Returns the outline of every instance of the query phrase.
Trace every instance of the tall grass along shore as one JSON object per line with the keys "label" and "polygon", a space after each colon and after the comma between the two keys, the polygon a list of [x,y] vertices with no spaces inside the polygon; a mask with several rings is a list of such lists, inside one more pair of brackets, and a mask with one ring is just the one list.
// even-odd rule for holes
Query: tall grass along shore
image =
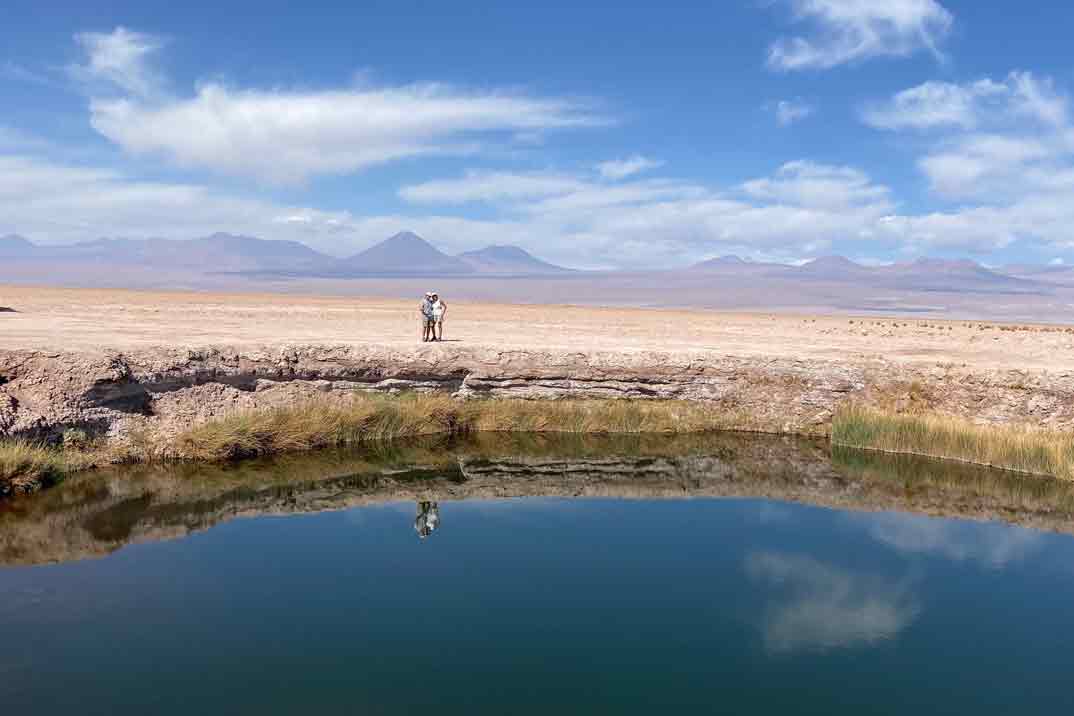
{"label": "tall grass along shore", "polygon": [[370,394],[339,402],[317,402],[238,413],[192,427],[175,437],[160,437],[147,432],[134,434],[123,444],[90,444],[73,447],[51,447],[19,441],[0,442],[0,483],[53,482],[66,474],[96,464],[166,460],[219,461],[396,439],[421,435],[486,432],[649,433],[693,433],[734,427],[728,413],[711,404],[682,401],[604,400],[566,400],[562,401],[490,400],[458,401],[446,395],[429,394],[381,395]]}
{"label": "tall grass along shore", "polygon": [[833,419],[831,440],[834,445],[924,456],[967,462],[1031,474],[1046,475],[1069,480],[1074,479],[1074,434],[1019,425],[979,425],[963,418],[932,414],[897,414],[855,403],[840,407]]}
{"label": "tall grass along shore", "polygon": [[90,466],[96,461],[86,453],[40,445],[21,440],[0,441],[0,498],[11,492],[30,492],[40,487],[48,486],[61,480],[68,474]]}
{"label": "tall grass along shore", "polygon": [[[66,475],[93,466],[119,462],[192,461],[212,462],[365,443],[381,443],[399,438],[424,435],[487,432],[634,433],[675,434],[748,428],[750,419],[716,404],[684,401],[606,400],[531,401],[514,399],[459,401],[443,394],[409,394],[390,396],[369,394],[338,401],[322,401],[237,413],[197,425],[179,434],[162,436],[146,431],[129,435],[124,441],[96,442],[77,439],[58,447],[19,441],[0,441],[0,495],[14,491],[28,491],[58,481]],[[1074,481],[1074,434],[1022,426],[979,425],[963,418],[921,413],[899,414],[857,403],[849,403],[836,410],[831,427],[832,445],[954,460]]]}

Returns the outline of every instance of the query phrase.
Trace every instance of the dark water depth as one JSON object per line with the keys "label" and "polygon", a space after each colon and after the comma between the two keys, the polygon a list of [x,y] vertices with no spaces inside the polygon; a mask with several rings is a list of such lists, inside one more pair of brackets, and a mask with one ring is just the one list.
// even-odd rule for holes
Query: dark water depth
{"label": "dark water depth", "polygon": [[577,713],[1062,714],[1074,708],[1070,685],[1074,662],[1074,503],[1068,485],[933,462],[827,451],[824,445],[802,441],[728,436],[624,438],[482,437],[467,442],[427,441],[362,453],[335,453],[214,468],[148,468],[90,475],[0,508],[0,706],[9,714],[356,713],[524,714]]}

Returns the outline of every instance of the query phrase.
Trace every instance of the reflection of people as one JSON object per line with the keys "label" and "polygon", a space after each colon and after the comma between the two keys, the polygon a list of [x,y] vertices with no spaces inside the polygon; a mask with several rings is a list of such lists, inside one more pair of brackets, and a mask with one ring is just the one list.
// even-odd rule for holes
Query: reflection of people
{"label": "reflection of people", "polygon": [[422,540],[438,528],[439,522],[438,502],[432,502],[424,501],[418,503],[418,514],[414,522],[414,529]]}

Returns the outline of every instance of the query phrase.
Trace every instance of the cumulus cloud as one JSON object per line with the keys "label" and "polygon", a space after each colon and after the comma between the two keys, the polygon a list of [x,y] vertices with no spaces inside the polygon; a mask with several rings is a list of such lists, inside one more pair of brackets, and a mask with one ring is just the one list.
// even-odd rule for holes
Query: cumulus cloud
{"label": "cumulus cloud", "polygon": [[746,559],[746,574],[756,581],[770,585],[780,592],[770,603],[763,620],[762,628],[765,646],[772,651],[826,650],[864,646],[894,638],[917,618],[919,608],[906,586],[878,576],[851,572],[807,557],[771,552],[757,552]]}
{"label": "cumulus cloud", "polygon": [[964,84],[930,81],[898,93],[888,101],[867,106],[862,115],[865,123],[877,129],[895,130],[974,129],[983,124],[1013,124],[1022,119],[1055,127],[1068,124],[1068,99],[1055,88],[1053,80],[1036,76],[1028,72],[1013,72],[1001,82],[986,78]]}
{"label": "cumulus cloud", "polygon": [[67,165],[24,156],[0,155],[0,215],[6,231],[18,231],[33,239],[54,243],[61,243],[103,236],[157,236],[183,238],[219,230],[252,230],[264,228],[265,219],[278,211],[269,203],[223,196],[201,185],[140,181],[113,169]]}
{"label": "cumulus cloud", "polygon": [[85,63],[72,65],[68,69],[76,79],[86,82],[104,82],[109,83],[126,92],[141,97],[154,96],[163,85],[163,79],[151,66],[152,57],[163,45],[163,40],[153,35],[131,31],[123,27],[118,27],[110,33],[87,32],[76,34],[75,39],[86,55]]}
{"label": "cumulus cloud", "polygon": [[1005,94],[1008,88],[989,79],[984,79],[964,85],[960,85],[946,82],[930,81],[898,93],[888,102],[868,107],[863,113],[864,122],[875,128],[892,130],[907,129],[931,129],[937,127],[956,127],[968,129],[976,126],[981,103]]}
{"label": "cumulus cloud", "polygon": [[596,168],[603,178],[613,180],[620,180],[636,174],[654,169],[663,166],[663,161],[650,159],[639,155],[634,155],[625,159],[611,160],[597,164]]}
{"label": "cumulus cloud", "polygon": [[469,172],[460,177],[404,187],[399,194],[413,202],[453,204],[462,200],[483,202],[502,219],[516,225],[534,226],[547,244],[571,247],[574,263],[595,266],[649,267],[666,262],[673,256],[679,264],[690,257],[706,255],[719,246],[752,247],[750,253],[801,255],[802,250],[824,248],[834,237],[872,239],[873,225],[892,208],[888,188],[874,184],[864,173],[854,169],[801,161],[785,164],[774,176],[760,178],[722,192],[696,183],[660,178],[605,183],[582,175]]}
{"label": "cumulus cloud", "polygon": [[[330,254],[348,255],[406,227],[455,252],[493,243],[515,243],[552,260],[580,267],[637,269],[682,265],[720,251],[787,260],[827,250],[833,240],[856,240],[923,251],[938,248],[981,250],[1002,247],[1023,236],[1035,236],[1063,248],[1074,220],[1074,201],[1058,205],[1047,196],[1029,197],[1011,206],[970,208],[919,215],[894,213],[889,190],[856,169],[801,161],[789,163],[772,174],[723,190],[664,178],[608,183],[584,174],[469,172],[460,177],[403,187],[402,197],[422,210],[365,215],[283,204],[234,195],[202,184],[146,181],[113,169],[78,166],[0,153],[0,234],[16,231],[41,242],[62,243],[104,236],[191,238],[221,230],[269,238],[299,240]],[[441,210],[472,202],[482,204],[482,219],[452,215]]]}
{"label": "cumulus cloud", "polygon": [[347,211],[329,211],[237,196],[200,184],[141,180],[116,169],[72,165],[33,157],[0,154],[0,235],[16,232],[42,244],[60,244],[101,237],[160,238],[187,239],[222,231],[275,239],[299,240],[332,255],[347,256],[407,227],[454,252],[507,241],[538,249],[549,241],[541,226],[531,222],[485,221],[438,215],[417,216],[396,214],[356,215]]}
{"label": "cumulus cloud", "polygon": [[[0,153],[0,233],[17,232],[46,243],[64,243],[102,236],[190,238],[221,230],[276,239],[294,239],[339,256],[352,253],[405,227],[457,252],[491,243],[515,243],[554,260],[585,267],[648,268],[686,263],[721,246],[759,255],[796,257],[807,247],[823,246],[832,237],[869,236],[870,228],[887,207],[878,191],[876,205],[869,204],[870,186],[863,176],[838,168],[804,164],[767,179],[772,185],[752,196],[739,186],[723,193],[701,185],[667,179],[638,180],[608,183],[588,174],[469,172],[458,178],[404,187],[401,196],[424,210],[366,215],[283,204],[235,195],[204,184],[148,181],[115,169],[83,166]],[[444,214],[438,206],[452,207],[464,202],[482,202],[484,219]],[[825,182],[836,195],[824,196]]]}
{"label": "cumulus cloud", "polygon": [[[90,83],[91,124],[98,132],[132,154],[162,156],[183,167],[200,168],[277,183],[300,183],[315,175],[352,173],[377,164],[420,156],[474,154],[487,144],[513,143],[552,130],[607,125],[610,119],[598,115],[588,102],[574,99],[538,97],[507,91],[470,91],[442,84],[422,83],[384,87],[361,86],[327,90],[272,90],[232,87],[219,82],[205,82],[190,97],[163,95],[163,78],[151,68],[153,56],[163,44],[153,36],[118,28],[110,33],[81,33],[76,38],[86,54],[86,61],[71,68],[73,74]],[[113,91],[100,91],[100,83],[106,83]]]}
{"label": "cumulus cloud", "polygon": [[1026,72],[1013,72],[1001,80],[986,78],[962,84],[931,82],[899,92],[887,101],[872,104],[863,111],[863,121],[876,128],[891,131],[912,131],[926,146],[915,163],[939,199],[960,202],[956,208],[921,215],[885,217],[879,232],[896,236],[909,248],[958,247],[984,252],[1025,240],[1064,249],[1074,247],[1068,228],[1074,217],[1074,125],[1070,119],[1069,99],[1051,79]]}
{"label": "cumulus cloud", "polygon": [[880,2],[869,0],[781,0],[780,4],[790,5],[793,21],[810,25],[812,33],[778,40],[769,47],[768,66],[773,69],[786,71],[810,69],[825,69],[848,63],[879,57],[907,56],[925,49],[939,56],[939,46],[948,34],[953,23],[953,15],[935,0],[887,0]]}
{"label": "cumulus cloud", "polygon": [[748,195],[760,199],[798,206],[818,208],[868,207],[877,214],[892,210],[889,187],[875,184],[863,171],[850,167],[831,166],[802,160],[787,163],[780,167],[774,176],[752,180],[745,183],[743,188]]}
{"label": "cumulus cloud", "polygon": [[782,126],[787,127],[809,116],[814,112],[814,108],[810,105],[799,100],[781,100],[772,105],[772,109],[776,117],[778,123]]}
{"label": "cumulus cloud", "polygon": [[1002,81],[983,79],[961,85],[931,82],[900,92],[887,102],[873,105],[863,113],[864,121],[874,127],[895,131],[912,129],[932,138],[932,145],[917,162],[934,191],[946,198],[981,198],[995,204],[1014,201],[1037,195],[1059,192],[1067,202],[1074,187],[1074,125],[1070,124],[1069,99],[1055,88],[1054,81],[1025,72],[1013,72]]}

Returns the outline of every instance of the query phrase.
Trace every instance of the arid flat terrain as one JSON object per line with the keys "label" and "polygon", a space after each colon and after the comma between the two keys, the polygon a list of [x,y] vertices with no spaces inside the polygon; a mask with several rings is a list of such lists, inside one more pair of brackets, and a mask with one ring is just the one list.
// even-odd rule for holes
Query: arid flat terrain
{"label": "arid flat terrain", "polygon": [[[872,360],[920,365],[952,364],[961,367],[1034,371],[1067,370],[1074,362],[1074,327],[1044,325],[867,316],[595,307],[568,305],[515,305],[457,300],[446,294],[449,305],[445,335],[449,346],[531,350],[635,352],[648,351],[779,359]],[[162,292],[131,290],[46,288],[0,285],[0,306],[14,310],[0,313],[0,350],[37,349],[90,352],[158,347],[251,346],[301,344],[376,345],[411,349],[420,345],[416,295],[413,300],[261,293]]]}

